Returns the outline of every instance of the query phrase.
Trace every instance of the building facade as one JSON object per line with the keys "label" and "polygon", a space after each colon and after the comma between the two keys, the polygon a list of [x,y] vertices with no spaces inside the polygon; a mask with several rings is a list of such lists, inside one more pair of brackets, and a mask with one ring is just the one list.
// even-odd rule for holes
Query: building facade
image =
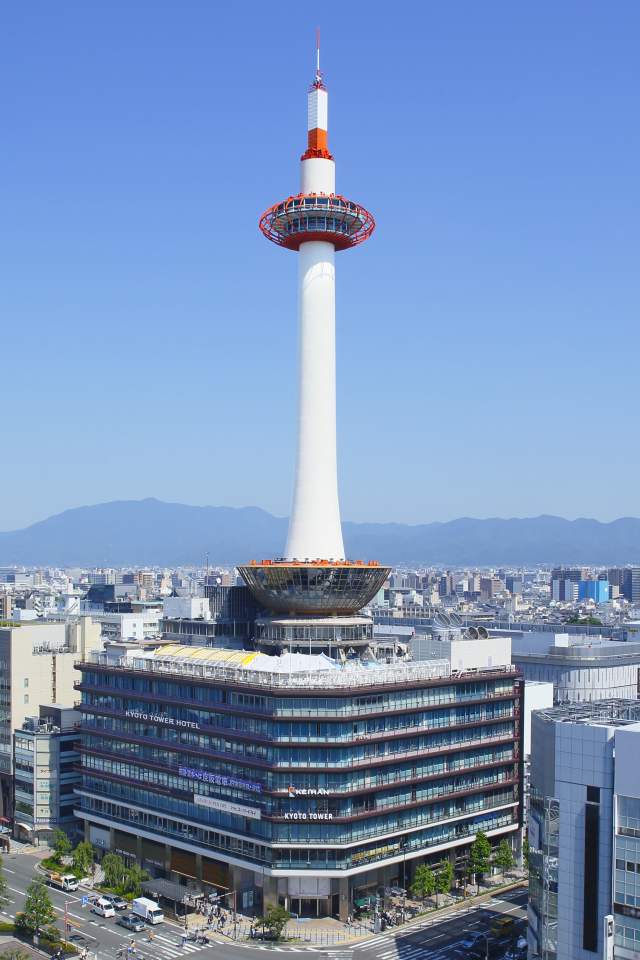
{"label": "building facade", "polygon": [[156,877],[239,892],[238,907],[246,911],[276,902],[299,914],[347,916],[356,901],[388,884],[407,881],[417,861],[443,859],[471,842],[479,829],[496,838],[514,836],[520,823],[520,744],[522,686],[510,667],[456,675],[442,662],[343,667],[326,657],[290,654],[278,658],[259,653],[170,646],[144,654],[132,652],[118,659],[100,653],[81,666],[82,777],[76,814],[85,822],[86,838],[97,846],[135,856]]}
{"label": "building facade", "polygon": [[74,839],[81,826],[74,813],[76,788],[80,780],[77,724],[81,717],[75,710],[54,705],[40,705],[38,715],[27,718],[20,729],[14,733],[14,836],[33,842],[49,841],[55,829],[61,829]]}
{"label": "building facade", "polygon": [[555,703],[599,700],[613,698],[636,699],[640,688],[640,643],[613,640],[600,636],[582,636],[568,633],[537,631],[523,632],[512,630],[512,662],[520,669],[526,681],[553,682]]}
{"label": "building facade", "polygon": [[640,884],[637,880],[640,863],[640,777],[637,759],[640,746],[640,704],[634,701],[612,700],[581,704],[569,704],[532,714],[531,788],[529,819],[530,873],[528,914],[529,924],[529,957],[544,960],[588,960],[613,956],[627,960],[640,959]]}
{"label": "building facade", "polygon": [[67,623],[38,621],[0,628],[0,814],[9,820],[13,812],[13,735],[41,704],[54,703],[71,707],[74,702],[75,661],[87,657],[90,652],[101,648],[100,629],[89,617],[81,617]]}

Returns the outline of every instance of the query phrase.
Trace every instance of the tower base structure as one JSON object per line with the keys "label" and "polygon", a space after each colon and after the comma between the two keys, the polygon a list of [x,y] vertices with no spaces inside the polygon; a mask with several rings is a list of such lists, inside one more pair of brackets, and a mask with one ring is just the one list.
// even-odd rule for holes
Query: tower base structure
{"label": "tower base structure", "polygon": [[340,663],[362,659],[368,655],[373,661],[376,657],[373,651],[374,639],[372,618],[364,615],[345,617],[290,617],[278,616],[258,618],[255,622],[254,641],[257,649],[275,655],[286,653],[312,655],[324,654]]}

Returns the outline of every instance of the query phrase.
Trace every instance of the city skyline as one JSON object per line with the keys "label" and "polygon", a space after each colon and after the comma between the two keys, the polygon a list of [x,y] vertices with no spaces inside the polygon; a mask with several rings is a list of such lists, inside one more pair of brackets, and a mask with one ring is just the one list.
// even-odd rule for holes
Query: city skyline
{"label": "city skyline", "polygon": [[[634,321],[638,135],[631,122],[638,69],[632,40],[638,11],[625,3],[617,16],[572,4],[560,11],[546,3],[529,13],[498,4],[490,11],[412,10],[411,22],[378,18],[358,3],[345,10],[327,5],[323,63],[332,92],[332,145],[341,162],[341,190],[373,206],[381,229],[339,280],[338,405],[342,513],[348,520],[420,523],[463,516],[590,516],[602,520],[640,513],[633,479],[639,458],[630,443],[637,338]],[[139,4],[102,11],[64,3],[53,13],[14,9],[8,17],[11,40],[3,66],[6,134],[11,144],[2,187],[7,226],[0,240],[6,271],[0,313],[6,316],[2,397],[9,411],[5,443],[12,469],[3,475],[0,530],[12,530],[79,504],[150,497],[196,504],[257,505],[279,516],[289,515],[295,415],[295,263],[263,246],[255,223],[266,197],[284,195],[294,178],[304,103],[287,70],[270,70],[265,53],[290,36],[290,72],[305,77],[316,24],[290,3],[247,19],[194,4],[189,11]],[[364,65],[355,72],[330,28],[336,22],[359,35]],[[274,125],[268,103],[277,105],[283,123]],[[261,474],[261,502],[257,503],[255,473]],[[594,383],[611,397],[600,402]]]}

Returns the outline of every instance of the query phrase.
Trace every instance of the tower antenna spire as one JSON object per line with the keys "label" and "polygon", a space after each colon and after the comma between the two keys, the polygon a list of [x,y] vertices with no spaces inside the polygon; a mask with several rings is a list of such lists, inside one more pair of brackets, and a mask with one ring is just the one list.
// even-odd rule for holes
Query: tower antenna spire
{"label": "tower antenna spire", "polygon": [[316,29],[316,83],[321,83],[320,56],[320,29],[318,26]]}

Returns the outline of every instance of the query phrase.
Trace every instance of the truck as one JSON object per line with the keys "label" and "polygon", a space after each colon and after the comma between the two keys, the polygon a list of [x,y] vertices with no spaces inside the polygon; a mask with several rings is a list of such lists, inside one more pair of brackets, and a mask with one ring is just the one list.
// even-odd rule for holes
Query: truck
{"label": "truck", "polygon": [[140,897],[133,900],[131,904],[132,913],[150,924],[157,924],[163,922],[164,916],[159,904],[148,898]]}
{"label": "truck", "polygon": [[78,889],[78,879],[72,874],[62,874],[53,872],[48,875],[47,882],[52,886],[65,891],[74,891]]}

